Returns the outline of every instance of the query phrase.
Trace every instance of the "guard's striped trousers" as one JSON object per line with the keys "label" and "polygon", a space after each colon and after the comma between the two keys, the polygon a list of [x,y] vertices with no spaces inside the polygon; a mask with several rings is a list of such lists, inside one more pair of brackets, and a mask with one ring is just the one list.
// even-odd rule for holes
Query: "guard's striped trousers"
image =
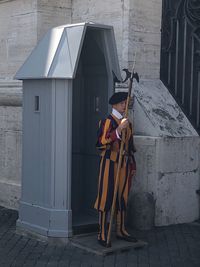
{"label": "guard's striped trousers", "polygon": [[[104,212],[100,211],[99,214],[99,227],[98,240],[101,240],[107,242],[107,237],[109,225],[110,217],[110,213],[108,212]],[[116,220],[116,235],[120,236],[124,235],[128,235],[128,234],[125,227],[125,211],[117,211]]]}
{"label": "guard's striped trousers", "polygon": [[[111,210],[112,203],[113,199],[115,183],[115,179],[117,174],[117,170],[118,162],[115,162],[106,157],[102,157],[100,163],[100,169],[99,178],[98,191],[97,198],[95,203],[95,207],[98,211],[107,212]],[[124,157],[122,164],[122,165],[120,169],[118,189],[117,191],[116,208],[118,210],[126,210],[127,206],[129,190],[131,185],[130,166],[127,159],[126,161]]]}

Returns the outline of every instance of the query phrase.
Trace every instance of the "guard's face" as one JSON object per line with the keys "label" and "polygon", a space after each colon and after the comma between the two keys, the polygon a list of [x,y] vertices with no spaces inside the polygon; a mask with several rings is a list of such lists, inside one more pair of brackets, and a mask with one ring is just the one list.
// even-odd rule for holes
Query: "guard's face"
{"label": "guard's face", "polygon": [[126,100],[123,101],[117,104],[113,105],[113,109],[114,107],[119,113],[124,114],[126,107]]}

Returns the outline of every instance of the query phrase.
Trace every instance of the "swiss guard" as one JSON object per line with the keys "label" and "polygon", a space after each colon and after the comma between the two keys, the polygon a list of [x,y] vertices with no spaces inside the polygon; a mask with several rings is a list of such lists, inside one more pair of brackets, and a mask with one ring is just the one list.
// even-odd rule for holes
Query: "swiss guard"
{"label": "swiss guard", "polygon": [[[127,118],[123,118],[125,112],[128,93],[124,92],[119,92],[113,94],[109,100],[109,104],[112,105],[112,112],[107,118],[99,121],[98,138],[96,145],[97,149],[100,150],[100,162],[99,177],[97,198],[94,206],[99,214],[99,225],[98,242],[103,246],[108,247],[107,241],[109,224],[110,220],[110,215],[113,199],[116,178],[118,166],[119,154],[122,137],[122,131],[126,132],[125,133],[124,145],[123,149],[121,165],[119,171],[119,181],[117,191],[116,204],[116,237],[130,242],[137,242],[136,238],[130,235],[126,229],[125,222],[127,207],[128,197],[131,185],[132,179],[136,171],[136,164],[134,156],[135,150],[133,139],[133,132],[132,125]],[[110,242],[108,246],[112,246]]]}

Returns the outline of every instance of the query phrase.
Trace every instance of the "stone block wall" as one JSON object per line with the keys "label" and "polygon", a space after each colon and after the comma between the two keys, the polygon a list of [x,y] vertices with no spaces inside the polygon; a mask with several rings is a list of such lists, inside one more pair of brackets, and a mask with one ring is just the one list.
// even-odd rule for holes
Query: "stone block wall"
{"label": "stone block wall", "polygon": [[[115,35],[119,60],[121,67],[126,67],[126,62],[123,58],[124,50],[128,49],[126,45],[128,36],[127,34],[128,30],[128,23],[127,25],[128,17],[128,10],[125,9],[125,3],[129,3],[129,0],[118,1],[114,0],[108,0],[103,2],[94,0],[72,0],[72,23],[77,23],[85,21],[93,21],[97,23],[112,25],[114,28]],[[126,38],[124,38],[124,34],[126,34]]]}
{"label": "stone block wall", "polygon": [[53,27],[59,26],[60,25],[67,24],[71,23],[71,4],[72,0],[60,0],[56,1],[52,0],[37,0],[37,36],[38,40],[45,34],[47,30]]}
{"label": "stone block wall", "polygon": [[135,68],[139,73],[141,78],[154,79],[158,79],[160,71],[160,42],[161,16],[162,12],[161,8],[162,4],[162,0],[147,0],[149,1],[141,0],[124,0],[120,1],[110,0],[104,2],[92,0],[72,0],[72,23],[76,23],[82,21],[93,21],[105,24],[113,25],[115,34],[120,65],[121,69],[129,67],[131,69],[135,60],[136,62]]}
{"label": "stone block wall", "polygon": [[[134,214],[133,205],[134,196],[138,195],[142,198],[142,193],[151,193],[155,200],[155,223],[157,226],[187,222],[191,222],[199,218],[199,197],[196,192],[200,187],[200,182],[199,178],[200,170],[199,166],[200,162],[199,154],[200,148],[200,139],[197,133],[188,120],[167,89],[160,80],[141,80],[139,84],[135,83],[133,85],[135,98],[134,105],[134,112],[130,110],[130,119],[134,121],[135,142],[137,151],[135,155],[137,164],[137,170],[136,177],[134,178],[129,207],[132,214],[129,218],[131,223],[138,220],[133,218]],[[143,209],[147,209],[145,205]]]}
{"label": "stone block wall", "polygon": [[20,82],[15,82],[10,83],[6,82],[1,82],[0,85],[0,205],[11,208],[18,209],[18,201],[20,197],[21,189],[21,180],[22,146],[22,91]]}
{"label": "stone block wall", "polygon": [[140,75],[141,78],[150,79],[159,79],[160,75],[160,52],[161,28],[162,6],[162,0],[152,0],[148,1],[142,0],[133,0],[130,1],[129,22],[129,46],[128,53],[129,65],[132,66],[132,63],[135,59],[135,51],[137,51],[136,60],[136,69]]}
{"label": "stone block wall", "polygon": [[56,1],[50,0],[0,0],[0,87],[0,172],[0,205],[11,208],[18,209],[18,201],[20,197],[21,185],[21,168],[22,146],[22,83],[13,80],[13,76],[31,52],[41,37],[49,28],[64,24],[71,23],[71,0],[60,0]]}
{"label": "stone block wall", "polygon": [[61,0],[57,1],[41,0],[18,0],[12,1],[6,0],[8,1],[0,1],[0,59],[1,57],[0,66],[0,79],[12,79],[17,70],[23,63],[41,37],[48,29],[62,24],[71,23],[71,0]]}
{"label": "stone block wall", "polygon": [[[136,159],[138,168],[136,176],[134,179],[131,194],[145,192],[151,193],[155,200],[155,225],[159,226],[173,224],[191,222],[199,218],[199,197],[196,192],[200,188],[199,173],[199,160],[200,140],[198,136],[184,137],[164,137],[166,138],[158,137],[136,136],[135,139],[136,149],[137,147]],[[134,217],[130,219],[134,222]]]}
{"label": "stone block wall", "polygon": [[0,66],[0,79],[12,79],[18,68],[31,51],[35,45],[37,41],[37,30],[36,26],[37,22],[37,12],[36,14],[37,6],[37,0],[18,0],[16,1],[0,1],[0,59],[1,57]]}

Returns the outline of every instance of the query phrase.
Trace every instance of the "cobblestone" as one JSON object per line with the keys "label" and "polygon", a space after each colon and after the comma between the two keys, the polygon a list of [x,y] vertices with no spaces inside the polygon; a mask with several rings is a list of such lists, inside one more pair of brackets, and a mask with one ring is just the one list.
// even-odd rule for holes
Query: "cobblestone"
{"label": "cobblestone", "polygon": [[104,256],[98,256],[74,247],[70,244],[57,245],[43,241],[39,241],[33,238],[27,237],[16,233],[16,222],[18,215],[17,211],[9,210],[0,206],[0,267],[87,267],[145,267],[195,267],[200,266],[200,224],[196,223],[175,225],[163,227],[157,227],[150,231],[132,231],[135,236],[148,242],[148,245],[142,249],[130,249],[129,251],[119,252]]}

